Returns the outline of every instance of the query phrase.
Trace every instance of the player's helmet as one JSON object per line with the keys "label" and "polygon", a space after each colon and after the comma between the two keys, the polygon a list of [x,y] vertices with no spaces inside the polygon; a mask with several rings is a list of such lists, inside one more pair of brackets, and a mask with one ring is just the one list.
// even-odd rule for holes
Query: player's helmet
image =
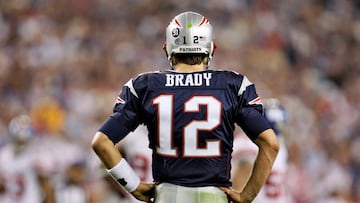
{"label": "player's helmet", "polygon": [[9,126],[9,132],[12,139],[17,142],[25,142],[29,140],[33,137],[33,129],[31,124],[31,120],[29,116],[24,114],[15,117],[10,121]]}
{"label": "player's helmet", "polygon": [[205,54],[211,59],[213,55],[215,49],[215,45],[213,41],[214,37],[212,25],[209,22],[204,16],[198,13],[194,12],[183,12],[173,18],[166,30],[166,41],[164,45],[164,49],[169,60],[172,55],[180,53],[192,54]]}
{"label": "player's helmet", "polygon": [[265,116],[269,122],[276,134],[278,135],[282,134],[280,132],[287,120],[287,114],[285,110],[281,105],[279,100],[274,98],[270,98],[268,99],[264,99],[263,101],[265,112]]}

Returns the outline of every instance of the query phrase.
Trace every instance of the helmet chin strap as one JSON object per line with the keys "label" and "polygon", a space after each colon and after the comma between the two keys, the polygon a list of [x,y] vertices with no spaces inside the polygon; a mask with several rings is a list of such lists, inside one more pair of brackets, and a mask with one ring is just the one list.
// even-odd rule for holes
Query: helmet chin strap
{"label": "helmet chin strap", "polygon": [[206,71],[209,67],[210,63],[211,60],[209,56],[208,57],[204,59],[204,64]]}
{"label": "helmet chin strap", "polygon": [[208,70],[209,68],[209,63],[210,65],[209,61],[206,65],[205,63],[204,65],[205,68],[203,69]]}
{"label": "helmet chin strap", "polygon": [[[175,69],[173,63],[173,57],[170,57],[169,59],[169,63],[172,71],[173,70]],[[167,53],[167,55],[168,55],[168,54]]]}
{"label": "helmet chin strap", "polygon": [[174,65],[172,64],[172,60],[170,56],[169,58],[169,54],[167,52],[166,46],[167,46],[165,42],[163,45],[163,49],[165,53],[166,57],[169,61],[169,63],[172,71],[173,69],[174,71]]}
{"label": "helmet chin strap", "polygon": [[172,65],[172,61],[170,59],[169,61],[171,70],[174,70],[175,69],[173,63]]}

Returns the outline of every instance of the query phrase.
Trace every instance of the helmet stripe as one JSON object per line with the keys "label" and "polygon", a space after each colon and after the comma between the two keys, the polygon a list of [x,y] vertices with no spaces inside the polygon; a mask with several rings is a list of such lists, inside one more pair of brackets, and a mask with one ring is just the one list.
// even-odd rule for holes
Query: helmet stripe
{"label": "helmet stripe", "polygon": [[208,23],[208,20],[204,17],[203,17],[199,25],[200,26],[204,24],[204,23]]}
{"label": "helmet stripe", "polygon": [[175,23],[180,27],[182,27],[181,23],[176,19],[174,19]]}

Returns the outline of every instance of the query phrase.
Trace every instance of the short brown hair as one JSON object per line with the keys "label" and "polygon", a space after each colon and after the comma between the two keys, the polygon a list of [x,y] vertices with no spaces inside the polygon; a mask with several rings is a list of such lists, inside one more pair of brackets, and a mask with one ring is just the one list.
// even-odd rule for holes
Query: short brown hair
{"label": "short brown hair", "polygon": [[202,62],[207,65],[209,59],[208,55],[204,54],[175,54],[171,57],[171,61],[173,65],[175,65],[179,63],[182,63],[190,65],[198,65],[202,63]]}

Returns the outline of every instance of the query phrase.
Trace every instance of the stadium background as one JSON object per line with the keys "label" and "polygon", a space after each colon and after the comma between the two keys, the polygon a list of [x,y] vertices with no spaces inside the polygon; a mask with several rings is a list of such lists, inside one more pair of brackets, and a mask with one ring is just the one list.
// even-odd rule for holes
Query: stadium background
{"label": "stadium background", "polygon": [[[119,88],[130,78],[141,72],[169,68],[168,62],[162,49],[165,28],[171,18],[179,12],[190,10],[199,12],[207,17],[214,26],[218,48],[210,67],[234,70],[244,74],[256,84],[259,92],[264,97],[278,97],[289,113],[286,139],[289,152],[289,189],[297,203],[329,202],[335,199],[341,202],[360,201],[360,70],[360,2],[353,0],[282,0],[274,1],[256,0],[252,1],[238,0],[179,1],[143,0],[73,0],[54,1],[40,0],[0,0],[0,149],[8,140],[8,123],[15,116],[24,113],[29,114],[34,120],[37,140],[59,139],[80,150],[75,161],[86,160],[86,186],[96,181],[96,160],[90,148],[90,142],[96,129],[109,114]],[[47,164],[53,174],[60,169]],[[52,147],[50,141],[47,147]]]}

